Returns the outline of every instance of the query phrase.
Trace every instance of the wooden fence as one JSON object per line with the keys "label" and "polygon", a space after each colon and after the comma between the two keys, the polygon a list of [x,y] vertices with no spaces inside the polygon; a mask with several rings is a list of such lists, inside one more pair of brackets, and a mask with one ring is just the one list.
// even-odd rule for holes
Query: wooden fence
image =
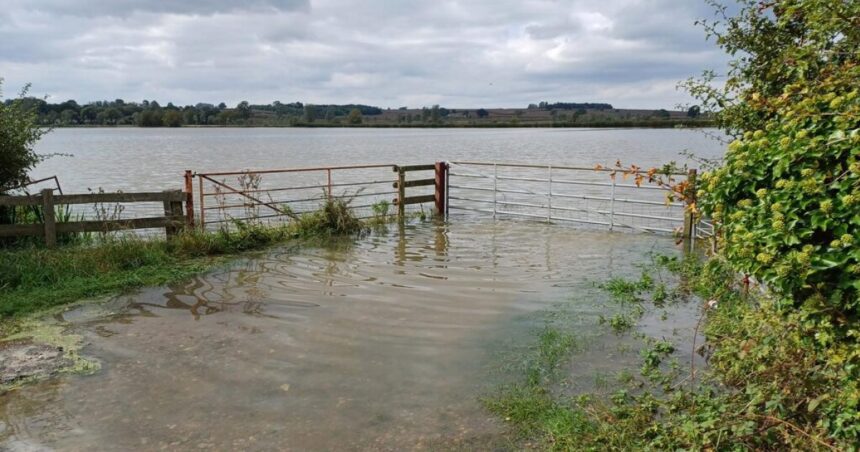
{"label": "wooden fence", "polygon": [[[186,194],[179,190],[159,192],[117,193],[99,193],[54,195],[53,189],[44,189],[39,195],[19,196],[0,196],[0,206],[42,206],[43,223],[0,225],[0,237],[43,236],[48,247],[56,246],[58,234],[92,232],[106,232],[118,230],[164,228],[168,236],[173,235],[192,221],[186,217],[182,204],[187,198]],[[164,215],[156,217],[58,222],[56,221],[55,206],[63,205],[107,203],[152,203],[161,202],[164,207]]]}

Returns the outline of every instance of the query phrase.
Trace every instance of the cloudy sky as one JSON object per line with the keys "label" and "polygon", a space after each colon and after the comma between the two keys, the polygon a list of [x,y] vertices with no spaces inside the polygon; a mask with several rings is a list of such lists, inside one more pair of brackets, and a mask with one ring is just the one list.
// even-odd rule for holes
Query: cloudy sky
{"label": "cloudy sky", "polygon": [[47,95],[53,103],[72,98],[81,102],[119,98],[130,100],[155,99],[162,103],[236,102],[268,103],[274,100],[319,103],[365,103],[385,107],[441,105],[455,108],[521,106],[542,100],[610,102],[617,107],[671,108],[688,100],[675,83],[708,68],[722,70],[726,59],[693,21],[713,14],[702,0],[359,0],[4,0],[0,16],[0,77],[5,78],[4,95],[11,95],[27,82],[33,83],[32,94]]}

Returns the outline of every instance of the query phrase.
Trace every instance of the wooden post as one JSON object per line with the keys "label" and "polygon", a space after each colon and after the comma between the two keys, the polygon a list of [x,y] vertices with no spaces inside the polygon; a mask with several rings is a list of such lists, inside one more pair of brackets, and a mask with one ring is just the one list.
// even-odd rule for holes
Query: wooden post
{"label": "wooden post", "polygon": [[405,195],[406,187],[406,173],[400,167],[395,167],[395,169],[398,173],[398,201],[397,199],[399,221],[405,220],[405,205],[404,201],[406,197]]}
{"label": "wooden post", "polygon": [[[176,220],[182,217],[183,213],[182,201],[170,201],[166,200],[163,202],[165,217],[169,220]],[[171,237],[177,234],[179,228],[174,225],[169,225],[165,227],[165,232],[167,237]],[[166,193],[174,193],[171,191],[166,191]]]}
{"label": "wooden post", "polygon": [[437,215],[442,217],[446,216],[447,210],[447,190],[448,166],[446,162],[435,162],[435,206]]}
{"label": "wooden post", "polygon": [[327,169],[327,196],[328,200],[332,200],[332,178],[331,169]]}
{"label": "wooden post", "polygon": [[193,189],[193,175],[191,170],[186,170],[184,175],[185,189],[185,193],[186,197],[185,202],[185,215],[186,225],[189,229],[194,227],[194,212]]}
{"label": "wooden post", "polygon": [[53,199],[53,189],[45,189],[41,191],[44,223],[44,229],[45,243],[48,248],[52,248],[56,246],[57,242],[55,210]]}
{"label": "wooden post", "polygon": [[697,169],[689,169],[687,179],[688,183],[687,204],[684,217],[683,236],[683,240],[693,240],[694,238],[695,212],[693,211],[693,207],[696,202],[696,190]]}

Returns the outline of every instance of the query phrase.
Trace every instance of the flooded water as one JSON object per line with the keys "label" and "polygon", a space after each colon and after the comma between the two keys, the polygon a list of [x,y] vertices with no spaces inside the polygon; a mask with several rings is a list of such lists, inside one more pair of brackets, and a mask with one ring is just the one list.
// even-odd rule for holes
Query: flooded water
{"label": "flooded water", "polygon": [[187,169],[201,172],[230,170],[360,164],[425,164],[443,160],[510,161],[560,165],[565,164],[591,167],[595,164],[613,164],[617,159],[644,167],[662,165],[670,161],[685,161],[684,151],[711,158],[723,155],[724,145],[699,130],[669,129],[314,129],[292,128],[228,128],[194,129],[97,128],[93,129],[55,129],[38,143],[37,152],[45,154],[71,154],[71,157],[56,156],[40,164],[32,174],[33,179],[58,175],[65,192],[86,192],[87,188],[103,188],[107,191],[156,191],[182,188],[182,173]]}
{"label": "flooded water", "polygon": [[[0,450],[186,450],[190,449],[313,450],[483,450],[504,447],[503,428],[483,409],[479,398],[505,378],[499,370],[499,354],[513,343],[525,343],[540,323],[540,312],[561,305],[578,315],[571,326],[585,333],[594,330],[597,317],[604,309],[592,283],[614,275],[638,274],[637,265],[648,251],[676,252],[671,237],[589,231],[522,221],[460,221],[449,224],[422,223],[324,246],[306,244],[277,248],[181,284],[149,289],[65,313],[61,318],[86,339],[85,354],[99,359],[103,369],[91,376],[64,376],[0,395]],[[576,359],[572,365],[582,371],[606,361],[606,355],[591,354]]]}

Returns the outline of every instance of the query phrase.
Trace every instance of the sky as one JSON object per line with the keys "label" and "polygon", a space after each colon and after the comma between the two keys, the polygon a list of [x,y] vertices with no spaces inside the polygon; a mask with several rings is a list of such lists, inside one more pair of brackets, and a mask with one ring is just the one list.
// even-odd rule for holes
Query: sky
{"label": "sky", "polygon": [[154,100],[178,104],[251,102],[360,103],[386,107],[442,105],[451,108],[523,107],[536,102],[609,102],[617,108],[670,108],[689,103],[688,95],[676,88],[678,82],[710,68],[723,73],[727,58],[694,22],[700,18],[713,18],[713,11],[701,0],[273,0],[4,0],[0,16],[0,77],[4,78],[3,96],[13,96],[25,83],[32,83],[31,93],[58,103],[72,98],[81,103],[119,98],[129,101]]}

